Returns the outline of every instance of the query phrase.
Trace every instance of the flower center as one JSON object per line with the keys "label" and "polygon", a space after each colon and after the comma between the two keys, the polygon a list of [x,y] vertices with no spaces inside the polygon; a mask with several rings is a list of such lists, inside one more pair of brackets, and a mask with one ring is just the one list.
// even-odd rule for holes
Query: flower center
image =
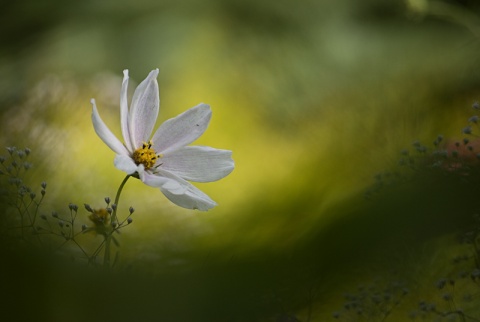
{"label": "flower center", "polygon": [[103,209],[93,210],[93,211],[89,218],[96,226],[105,226],[109,221],[109,214],[105,208],[101,208]]}
{"label": "flower center", "polygon": [[133,154],[133,159],[134,161],[137,165],[142,164],[145,166],[145,169],[149,169],[153,167],[155,164],[157,160],[161,155],[156,153],[154,149],[151,148],[152,144],[151,140],[147,143],[143,143],[142,147],[135,150]]}

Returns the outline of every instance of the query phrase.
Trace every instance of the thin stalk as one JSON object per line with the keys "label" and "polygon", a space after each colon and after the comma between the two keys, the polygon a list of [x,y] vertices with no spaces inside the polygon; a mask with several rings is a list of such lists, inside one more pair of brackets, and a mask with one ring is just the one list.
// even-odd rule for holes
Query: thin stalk
{"label": "thin stalk", "polygon": [[[112,231],[108,232],[105,233],[105,244],[104,263],[104,267],[110,267],[110,248],[112,237],[112,235],[115,230],[116,229],[112,229]],[[124,186],[130,177],[130,175],[127,175],[123,180],[118,189],[117,192],[114,203],[115,205],[111,217],[111,223],[117,222],[117,212],[120,196]]]}

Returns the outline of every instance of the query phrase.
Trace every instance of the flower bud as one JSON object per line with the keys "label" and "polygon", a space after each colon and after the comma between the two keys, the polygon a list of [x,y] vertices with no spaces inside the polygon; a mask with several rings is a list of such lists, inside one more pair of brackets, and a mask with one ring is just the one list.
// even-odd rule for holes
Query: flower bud
{"label": "flower bud", "polygon": [[85,203],[84,206],[87,211],[92,213],[93,211],[94,210],[90,207],[91,206]]}
{"label": "flower bud", "polygon": [[447,282],[447,280],[446,279],[442,279],[438,281],[437,281],[436,285],[438,289],[443,289],[445,286]]}
{"label": "flower bud", "polygon": [[475,123],[477,123],[479,119],[478,115],[473,115],[475,116],[471,116],[468,120],[468,122]]}
{"label": "flower bud", "polygon": [[468,127],[463,128],[462,133],[467,134],[472,134],[472,130],[471,126],[466,126]]}

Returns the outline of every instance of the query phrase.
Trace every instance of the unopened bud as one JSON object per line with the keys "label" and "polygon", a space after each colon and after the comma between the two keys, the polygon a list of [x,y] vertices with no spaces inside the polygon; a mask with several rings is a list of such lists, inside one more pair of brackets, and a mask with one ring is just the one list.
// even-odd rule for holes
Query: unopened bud
{"label": "unopened bud", "polygon": [[468,120],[468,122],[475,123],[477,123],[479,119],[478,115],[473,115],[475,116],[471,116]]}
{"label": "unopened bud", "polygon": [[93,211],[94,210],[90,207],[91,206],[85,203],[84,206],[87,211],[92,213]]}
{"label": "unopened bud", "polygon": [[70,203],[68,207],[69,207],[69,209],[74,211],[77,212],[78,208],[78,206],[76,204]]}
{"label": "unopened bud", "polygon": [[465,127],[462,131],[462,133],[467,134],[472,134],[472,130],[471,126],[469,126]]}

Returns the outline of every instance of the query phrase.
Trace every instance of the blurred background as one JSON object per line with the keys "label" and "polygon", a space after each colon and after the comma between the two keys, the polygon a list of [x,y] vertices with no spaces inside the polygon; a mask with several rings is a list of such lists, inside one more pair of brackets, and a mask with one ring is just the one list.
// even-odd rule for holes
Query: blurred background
{"label": "blurred background", "polygon": [[[38,189],[43,180],[49,184],[41,212],[67,212],[70,201],[82,207],[78,220],[88,222],[83,203],[101,209],[107,196],[113,199],[124,174],[113,167],[114,153],[93,133],[90,99],[95,98],[102,118],[119,137],[119,99],[123,69],[130,69],[130,94],[152,69],[159,68],[160,112],[157,125],[201,102],[211,104],[213,115],[208,131],[195,143],[233,151],[236,169],[219,182],[196,185],[219,204],[207,213],[182,209],[170,203],[159,191],[130,179],[122,193],[120,216],[134,206],[133,222],[119,237],[119,273],[105,275],[80,265],[64,266],[48,260],[26,260],[20,253],[5,261],[7,275],[12,277],[15,315],[32,314],[41,321],[119,320],[164,321],[328,321],[343,302],[342,294],[362,282],[394,270],[415,283],[419,293],[438,264],[430,256],[445,249],[441,241],[463,224],[475,211],[478,186],[430,177],[386,190],[369,202],[363,198],[378,173],[395,167],[401,151],[417,139],[430,145],[439,133],[452,140],[460,140],[475,101],[480,98],[480,6],[475,0],[316,1],[188,0],[87,1],[25,0],[2,4],[0,39],[0,145],[31,148],[32,167],[27,182]],[[21,305],[35,308],[22,313]],[[406,309],[398,309],[401,322]]]}

